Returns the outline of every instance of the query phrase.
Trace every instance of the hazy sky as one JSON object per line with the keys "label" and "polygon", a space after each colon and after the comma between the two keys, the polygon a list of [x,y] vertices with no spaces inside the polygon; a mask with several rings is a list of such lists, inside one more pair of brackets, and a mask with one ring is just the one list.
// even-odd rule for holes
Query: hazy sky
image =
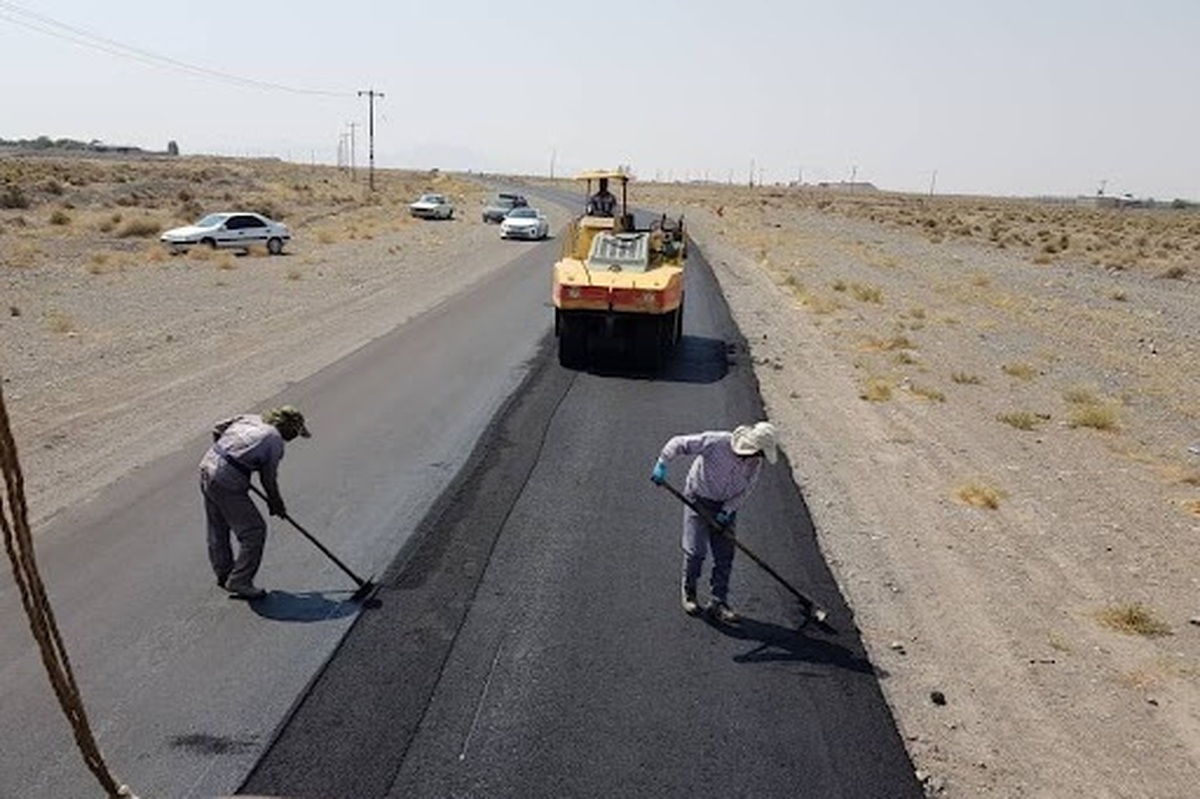
{"label": "hazy sky", "polygon": [[354,126],[357,164],[367,162],[368,88],[385,93],[375,106],[375,153],[377,166],[545,173],[629,164],[641,178],[749,180],[818,182],[857,179],[895,190],[1017,195],[1106,193],[1200,200],[1199,69],[1200,0],[607,0],[598,4],[559,0],[327,1],[0,0],[0,138],[69,137],[161,149],[174,139],[184,153],[275,155],[297,161],[337,162],[339,140]]}

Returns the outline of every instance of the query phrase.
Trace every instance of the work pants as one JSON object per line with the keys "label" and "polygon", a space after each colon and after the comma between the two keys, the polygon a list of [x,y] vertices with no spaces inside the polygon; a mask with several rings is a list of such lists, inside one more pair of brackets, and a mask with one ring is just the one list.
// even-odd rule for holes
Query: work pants
{"label": "work pants", "polygon": [[[217,579],[230,588],[250,588],[260,566],[265,546],[266,523],[247,490],[232,490],[214,482],[208,474],[201,471],[201,490],[204,500],[207,523],[207,541],[209,560]],[[231,545],[231,533],[238,543],[236,558]]]}
{"label": "work pants", "polygon": [[[701,575],[704,563],[710,549],[714,558],[711,572],[710,591],[712,602],[727,603],[730,577],[736,547],[728,536],[714,531],[706,521],[690,508],[684,509],[682,542],[683,556],[683,590],[691,595],[695,594],[696,584]],[[714,517],[721,509],[722,503],[697,497],[692,499]],[[732,534],[735,528],[731,525],[726,529]]]}

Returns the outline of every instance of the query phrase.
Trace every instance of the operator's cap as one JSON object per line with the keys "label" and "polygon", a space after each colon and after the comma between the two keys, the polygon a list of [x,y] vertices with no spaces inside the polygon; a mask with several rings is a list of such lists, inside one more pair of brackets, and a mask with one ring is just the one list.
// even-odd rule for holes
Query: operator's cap
{"label": "operator's cap", "polygon": [[263,421],[278,428],[291,426],[300,437],[311,438],[311,433],[307,428],[304,416],[298,409],[290,405],[283,405],[269,410],[263,414]]}
{"label": "operator's cap", "polygon": [[731,446],[734,452],[739,455],[746,456],[756,455],[760,452],[764,455],[769,463],[774,464],[777,458],[777,440],[775,427],[771,423],[763,421],[752,425],[744,425],[736,427],[732,432]]}

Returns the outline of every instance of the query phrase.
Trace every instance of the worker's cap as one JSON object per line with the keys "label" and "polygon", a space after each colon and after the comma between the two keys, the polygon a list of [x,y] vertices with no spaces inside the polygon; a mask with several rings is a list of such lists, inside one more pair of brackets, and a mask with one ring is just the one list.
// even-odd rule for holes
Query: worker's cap
{"label": "worker's cap", "polygon": [[312,435],[307,428],[304,416],[298,409],[290,405],[283,405],[269,410],[263,414],[263,421],[281,430],[289,428],[295,431],[300,437],[308,438]]}
{"label": "worker's cap", "polygon": [[771,423],[763,421],[752,425],[744,425],[736,427],[732,432],[732,438],[731,445],[734,452],[739,455],[748,456],[754,455],[760,452],[764,455],[769,463],[774,464],[777,458],[777,440],[775,427]]}

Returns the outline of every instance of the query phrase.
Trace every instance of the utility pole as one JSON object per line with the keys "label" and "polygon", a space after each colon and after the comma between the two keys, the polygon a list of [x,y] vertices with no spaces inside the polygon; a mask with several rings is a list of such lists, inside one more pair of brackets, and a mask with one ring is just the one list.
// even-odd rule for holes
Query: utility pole
{"label": "utility pole", "polygon": [[549,175],[550,179],[553,181],[555,174],[556,148],[552,148],[551,156],[550,160]]}
{"label": "utility pole", "polygon": [[355,129],[358,123],[352,121],[347,123],[349,130],[349,143],[350,151],[349,155],[350,169],[352,180],[356,179],[355,169],[356,165],[355,160]]}
{"label": "utility pole", "polygon": [[361,90],[357,93],[359,97],[367,95],[369,102],[369,186],[371,191],[375,191],[374,174],[374,102],[376,97],[383,99],[384,94],[371,89],[367,90]]}
{"label": "utility pole", "polygon": [[931,182],[929,192],[930,197],[934,196],[936,186],[937,176],[937,170],[935,169],[932,173]]}

